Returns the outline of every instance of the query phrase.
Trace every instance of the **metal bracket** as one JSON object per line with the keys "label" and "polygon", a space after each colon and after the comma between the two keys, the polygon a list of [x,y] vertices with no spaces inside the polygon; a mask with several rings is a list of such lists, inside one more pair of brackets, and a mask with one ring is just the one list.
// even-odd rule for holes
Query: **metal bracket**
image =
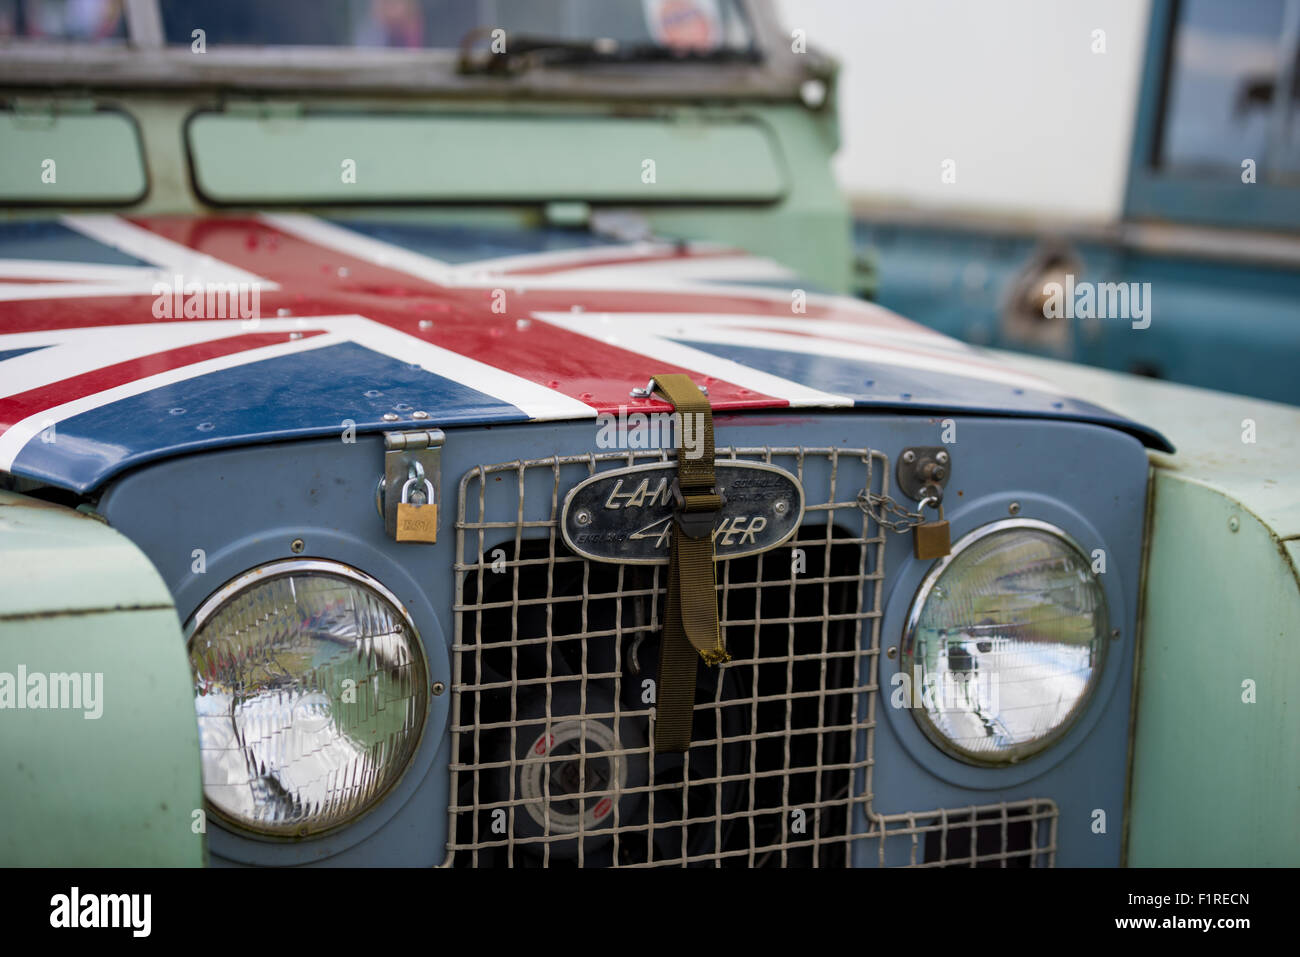
{"label": "metal bracket", "polygon": [[[630,391],[629,395],[634,398],[649,398],[653,397],[656,386],[655,379],[651,378],[645,388],[635,387]],[[697,386],[703,395],[708,396],[708,391],[707,386]]]}
{"label": "metal bracket", "polygon": [[441,503],[441,452],[446,434],[438,428],[415,431],[384,433],[384,475],[379,481],[376,497],[377,508],[384,520],[387,534],[396,540],[398,507],[403,486],[413,477],[431,483],[435,502]]}
{"label": "metal bracket", "polygon": [[937,486],[941,489],[945,488],[951,475],[952,468],[951,455],[946,447],[911,447],[904,449],[897,461],[896,476],[899,489],[904,495],[916,501],[920,501],[927,495],[923,490],[927,486]]}

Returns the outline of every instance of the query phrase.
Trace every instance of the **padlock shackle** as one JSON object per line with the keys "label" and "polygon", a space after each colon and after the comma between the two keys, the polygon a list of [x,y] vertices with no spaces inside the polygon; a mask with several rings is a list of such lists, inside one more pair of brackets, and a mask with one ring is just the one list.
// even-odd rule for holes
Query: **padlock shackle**
{"label": "padlock shackle", "polygon": [[[401,504],[408,504],[409,487],[417,482],[417,478],[413,475],[402,485],[400,500]],[[434,504],[434,493],[432,482],[426,478],[422,481],[426,488],[426,505],[430,504]]]}

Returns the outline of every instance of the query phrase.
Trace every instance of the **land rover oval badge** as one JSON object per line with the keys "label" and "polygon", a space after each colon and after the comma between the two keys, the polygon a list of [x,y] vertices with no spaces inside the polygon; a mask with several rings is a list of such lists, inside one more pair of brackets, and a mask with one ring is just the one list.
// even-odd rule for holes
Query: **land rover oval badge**
{"label": "land rover oval badge", "polygon": [[[652,564],[669,562],[674,510],[673,484],[678,470],[673,461],[600,472],[572,488],[565,499],[560,523],[564,541],[575,553],[591,560],[630,564]],[[716,486],[725,498],[713,530],[715,559],[727,559],[756,554],[784,544],[792,538],[802,520],[804,501],[802,486],[794,475],[771,464],[721,459],[715,463]]]}

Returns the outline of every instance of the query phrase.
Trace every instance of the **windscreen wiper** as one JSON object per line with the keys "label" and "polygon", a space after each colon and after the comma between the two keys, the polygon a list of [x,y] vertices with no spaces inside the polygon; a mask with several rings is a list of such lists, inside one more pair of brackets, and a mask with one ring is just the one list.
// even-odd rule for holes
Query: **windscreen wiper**
{"label": "windscreen wiper", "polygon": [[[607,38],[595,38],[578,40],[534,34],[510,34],[504,38],[503,49],[495,50],[491,47],[493,28],[482,27],[469,31],[460,43],[458,68],[460,73],[519,73],[539,66],[658,62],[695,63],[758,62],[762,57],[755,48],[720,47],[708,50],[686,51],[651,43],[630,43]],[[475,53],[474,47],[485,39],[489,41],[488,50]]]}

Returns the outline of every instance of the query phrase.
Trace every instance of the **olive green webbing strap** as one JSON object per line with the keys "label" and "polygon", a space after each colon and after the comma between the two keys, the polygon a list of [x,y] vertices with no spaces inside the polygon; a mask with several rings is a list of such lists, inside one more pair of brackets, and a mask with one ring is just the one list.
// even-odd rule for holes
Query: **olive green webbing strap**
{"label": "olive green webbing strap", "polygon": [[[723,503],[715,488],[713,423],[708,399],[685,374],[655,375],[656,388],[674,407],[679,415],[677,462],[681,500],[674,518],[667,597],[656,700],[655,752],[686,752],[690,746],[697,673],[697,654],[710,666],[730,660],[719,629],[713,543],[713,520]],[[692,448],[688,450],[685,441],[687,421],[700,427],[691,430]]]}

